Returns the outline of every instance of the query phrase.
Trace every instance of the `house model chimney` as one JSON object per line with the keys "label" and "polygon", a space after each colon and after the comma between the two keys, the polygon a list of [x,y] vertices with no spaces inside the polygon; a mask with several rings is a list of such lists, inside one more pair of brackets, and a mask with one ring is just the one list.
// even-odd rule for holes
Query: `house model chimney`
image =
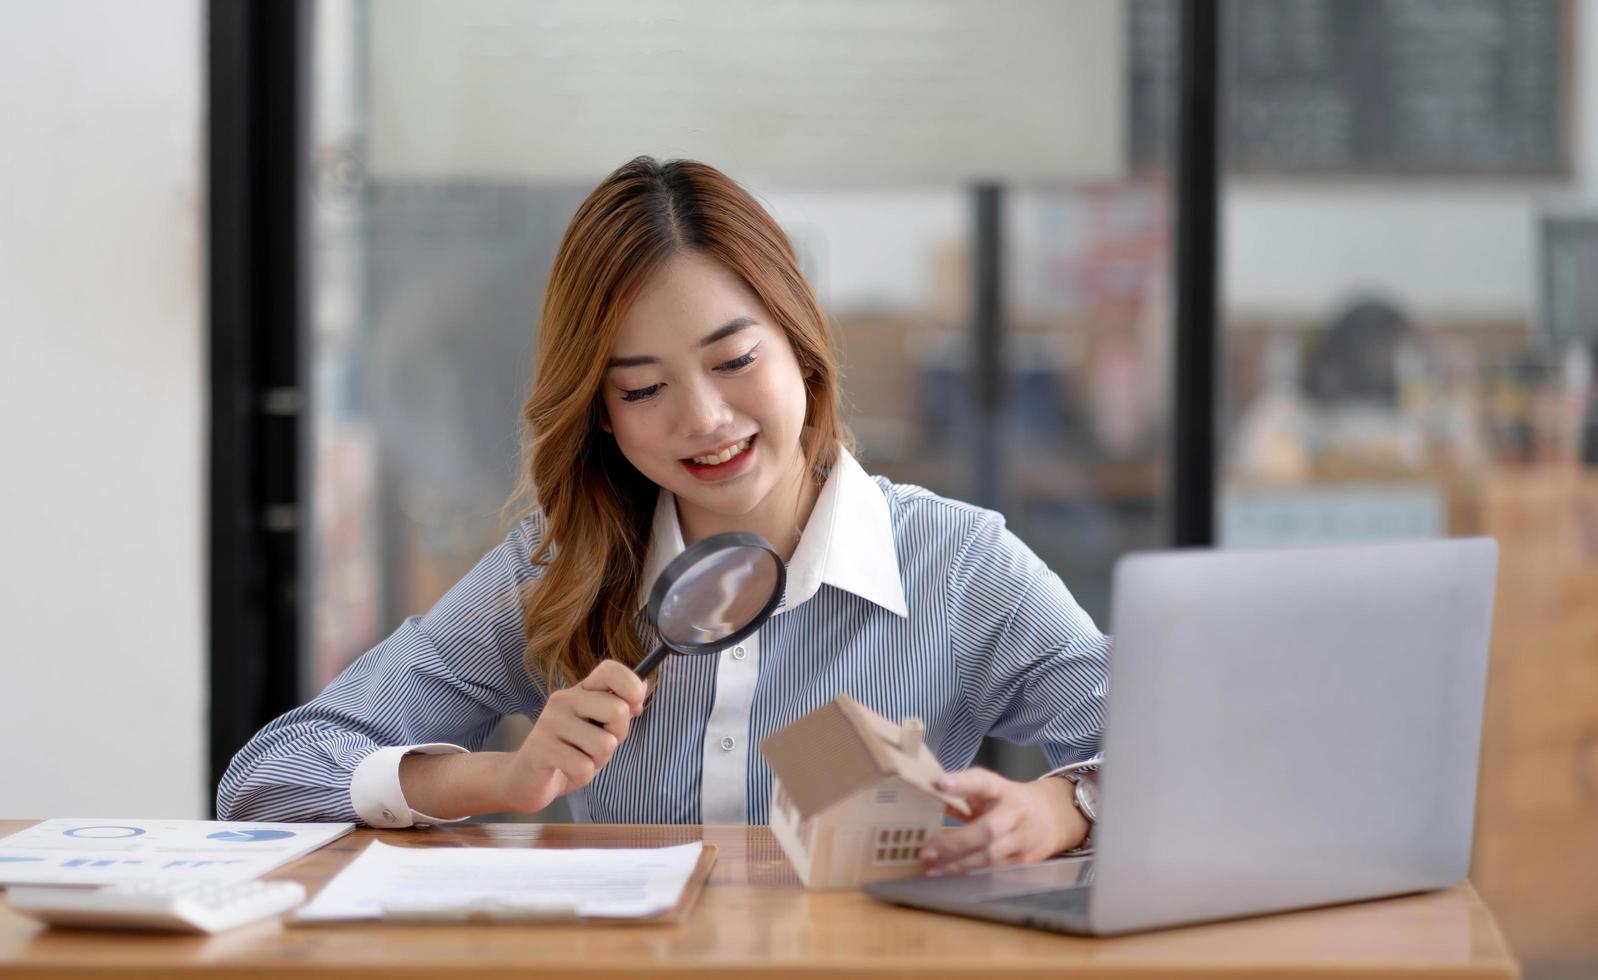
{"label": "house model chimney", "polygon": [[913,756],[917,754],[923,741],[924,729],[922,721],[917,716],[908,716],[901,726],[899,742],[899,749],[905,753]]}

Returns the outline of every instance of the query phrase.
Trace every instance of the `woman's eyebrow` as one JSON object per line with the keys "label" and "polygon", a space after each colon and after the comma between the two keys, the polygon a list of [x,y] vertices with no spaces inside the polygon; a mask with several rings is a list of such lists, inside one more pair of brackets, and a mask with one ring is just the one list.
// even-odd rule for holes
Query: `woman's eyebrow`
{"label": "woman's eyebrow", "polygon": [[[702,349],[757,323],[754,318],[746,315],[732,319],[705,336],[698,344]],[[638,356],[616,357],[610,358],[607,363],[607,369],[638,366],[659,363],[659,358],[652,355],[636,355]]]}
{"label": "woman's eyebrow", "polygon": [[699,346],[703,348],[711,345],[746,328],[756,324],[755,318],[745,315],[731,320],[704,337],[700,342]]}

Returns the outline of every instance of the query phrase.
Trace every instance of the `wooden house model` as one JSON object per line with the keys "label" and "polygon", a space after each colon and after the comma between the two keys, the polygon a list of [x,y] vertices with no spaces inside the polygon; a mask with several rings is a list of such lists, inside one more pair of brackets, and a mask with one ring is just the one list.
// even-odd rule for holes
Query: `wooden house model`
{"label": "wooden house model", "polygon": [[912,716],[899,725],[873,711],[844,693],[768,736],[759,747],[775,776],[770,816],[772,831],[808,889],[852,888],[867,882],[922,874],[918,851],[941,827],[946,806],[961,814],[970,812],[961,798],[939,792],[933,784],[945,771],[923,741],[923,724]]}

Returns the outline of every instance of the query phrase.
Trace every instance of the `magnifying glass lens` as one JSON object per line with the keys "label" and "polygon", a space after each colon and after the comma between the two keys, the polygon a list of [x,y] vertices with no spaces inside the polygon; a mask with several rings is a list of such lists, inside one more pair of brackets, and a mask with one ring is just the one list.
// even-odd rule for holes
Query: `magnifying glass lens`
{"label": "magnifying glass lens", "polygon": [[677,647],[699,646],[723,640],[749,624],[761,611],[772,595],[776,586],[778,564],[769,552],[756,548],[735,547],[715,553],[685,571],[669,589],[661,605],[657,627],[662,638]]}
{"label": "magnifying glass lens", "polygon": [[780,557],[761,536],[746,532],[732,532],[703,539],[675,558],[662,571],[651,589],[647,613],[662,644],[635,668],[639,676],[648,676],[668,652],[692,655],[714,653],[755,633],[775,609],[784,594],[786,568]]}

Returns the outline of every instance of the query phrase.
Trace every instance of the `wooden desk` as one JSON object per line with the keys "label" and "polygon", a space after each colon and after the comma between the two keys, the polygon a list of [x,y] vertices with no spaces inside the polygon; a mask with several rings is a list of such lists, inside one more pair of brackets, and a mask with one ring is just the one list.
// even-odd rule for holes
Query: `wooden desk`
{"label": "wooden desk", "polygon": [[[1488,911],[1468,884],[1438,893],[1111,939],[1083,939],[887,906],[856,892],[806,893],[766,827],[465,825],[421,831],[359,831],[274,874],[319,888],[372,839],[412,846],[652,846],[706,839],[721,848],[714,874],[690,920],[676,925],[592,926],[358,926],[285,929],[266,923],[207,938],[48,930],[0,908],[0,977],[114,974],[120,977],[210,974],[232,977],[506,977],[642,977],[684,975],[814,977],[818,974],[928,978],[1040,977],[1075,971],[1121,978],[1189,975],[1285,977],[1373,976],[1399,972],[1408,980],[1451,977],[1516,977],[1519,973]],[[0,834],[13,833],[29,822],[0,820]]]}

